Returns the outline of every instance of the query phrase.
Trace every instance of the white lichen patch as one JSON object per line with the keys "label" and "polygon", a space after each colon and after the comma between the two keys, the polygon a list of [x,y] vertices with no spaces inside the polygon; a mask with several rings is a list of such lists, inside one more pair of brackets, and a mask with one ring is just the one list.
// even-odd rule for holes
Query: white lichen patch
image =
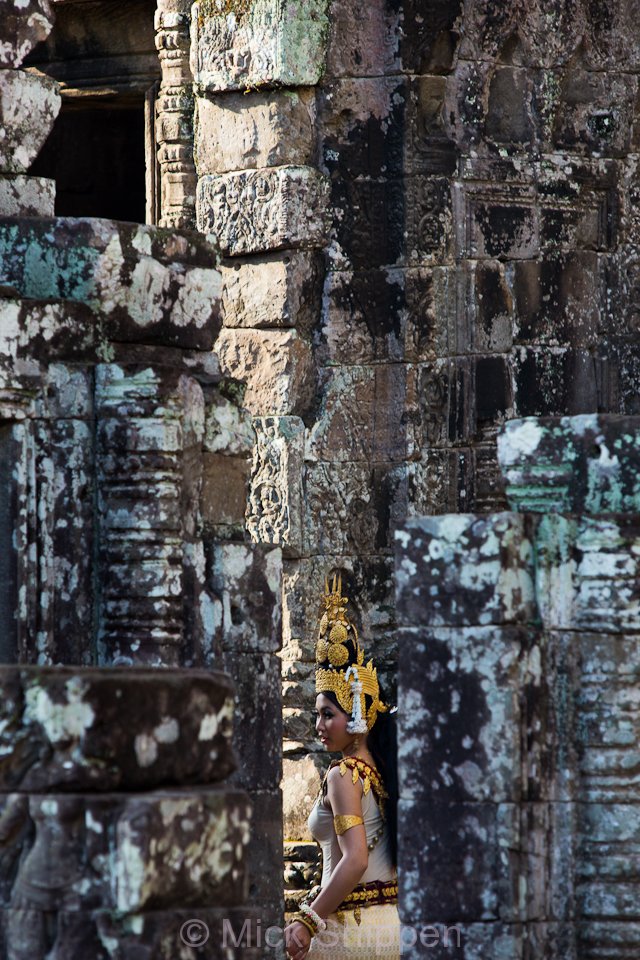
{"label": "white lichen patch", "polygon": [[39,724],[43,727],[50,741],[54,744],[81,739],[94,722],[95,714],[92,706],[83,699],[89,686],[81,677],[73,677],[66,682],[67,703],[56,703],[50,697],[47,691],[35,683],[25,691],[25,720]]}
{"label": "white lichen patch", "polygon": [[163,718],[160,724],[154,728],[153,735],[159,743],[172,743],[176,742],[179,736],[179,722],[174,718]]}
{"label": "white lichen patch", "polygon": [[505,467],[516,463],[522,459],[531,457],[536,451],[544,436],[544,430],[536,418],[526,418],[526,419],[510,421],[505,425],[504,429],[498,436],[498,459],[501,466]]}
{"label": "white lichen patch", "polygon": [[129,821],[125,820],[119,823],[117,829],[117,854],[115,862],[116,904],[118,910],[126,913],[134,911],[144,903],[145,882],[147,878],[145,859],[140,845]]}
{"label": "white lichen patch", "polygon": [[137,759],[140,766],[145,768],[150,766],[157,760],[158,754],[158,743],[154,736],[149,734],[141,733],[136,736],[134,742],[134,747]]}
{"label": "white lichen patch", "polygon": [[211,713],[204,716],[201,721],[198,737],[199,741],[213,739],[217,734],[219,727],[219,716],[215,713]]}
{"label": "white lichen patch", "polygon": [[98,834],[102,834],[104,829],[103,824],[99,821],[95,820],[90,810],[85,810],[85,822],[87,830],[90,830]]}

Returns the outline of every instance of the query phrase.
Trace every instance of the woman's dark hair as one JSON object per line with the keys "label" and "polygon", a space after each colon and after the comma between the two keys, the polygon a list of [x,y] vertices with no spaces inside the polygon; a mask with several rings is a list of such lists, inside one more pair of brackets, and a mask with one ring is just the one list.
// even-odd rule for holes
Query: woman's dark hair
{"label": "woman's dark hair", "polygon": [[[389,829],[389,852],[393,866],[397,866],[397,821],[398,787],[397,736],[396,714],[386,713],[377,713],[377,718],[367,737],[367,745],[373,757],[375,764],[381,775],[389,798],[385,804],[385,814]],[[343,713],[348,716],[338,702],[334,693],[330,691],[322,691],[324,695]],[[386,702],[381,688],[380,699]]]}

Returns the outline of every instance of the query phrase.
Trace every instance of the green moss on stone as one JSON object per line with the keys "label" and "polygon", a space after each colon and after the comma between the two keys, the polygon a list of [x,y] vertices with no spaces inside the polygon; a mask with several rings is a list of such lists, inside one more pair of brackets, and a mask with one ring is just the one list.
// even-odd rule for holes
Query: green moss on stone
{"label": "green moss on stone", "polygon": [[232,14],[241,17],[251,12],[255,0],[201,0],[199,7],[199,22],[201,27],[205,19]]}

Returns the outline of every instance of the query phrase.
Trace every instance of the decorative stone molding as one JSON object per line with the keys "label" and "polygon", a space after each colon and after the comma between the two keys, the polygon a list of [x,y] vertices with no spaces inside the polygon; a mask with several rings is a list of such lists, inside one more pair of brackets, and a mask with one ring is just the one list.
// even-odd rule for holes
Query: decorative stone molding
{"label": "decorative stone molding", "polygon": [[195,539],[199,524],[199,490],[202,462],[192,454],[192,448],[201,446],[204,435],[204,404],[200,385],[175,371],[110,364],[96,367],[96,398],[101,577],[103,584],[100,600],[98,649],[101,662],[180,664],[187,642],[183,607],[198,606],[204,578],[187,578],[185,568],[189,546]]}
{"label": "decorative stone molding", "polygon": [[195,227],[195,208],[196,176],[193,158],[193,122],[194,102],[189,61],[191,10],[190,0],[157,0],[158,6],[155,17],[156,41],[162,72],[162,79],[157,97],[155,123],[157,156],[160,172],[159,222],[161,226],[176,228],[191,229]]}
{"label": "decorative stone molding", "polygon": [[212,235],[221,252],[233,256],[295,247],[310,248],[323,246],[327,239],[327,211],[328,185],[326,179],[314,168],[288,166],[199,178],[197,195],[198,229]]}
{"label": "decorative stone molding", "polygon": [[295,417],[256,417],[253,422],[257,437],[254,452],[247,515],[247,530],[255,542],[279,545],[295,553],[300,553],[302,542],[302,497],[301,478],[304,462],[304,444],[305,430],[303,422]]}
{"label": "decorative stone molding", "polygon": [[193,5],[192,24],[193,32],[191,62],[196,90],[200,93],[257,88],[267,86],[309,86],[317,84],[323,73],[329,20],[327,14],[328,0],[201,0]]}

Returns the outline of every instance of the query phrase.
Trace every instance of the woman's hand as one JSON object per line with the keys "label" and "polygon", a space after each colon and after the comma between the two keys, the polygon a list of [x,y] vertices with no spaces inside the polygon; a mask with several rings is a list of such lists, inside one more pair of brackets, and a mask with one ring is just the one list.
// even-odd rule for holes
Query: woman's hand
{"label": "woman's hand", "polygon": [[309,950],[311,942],[311,934],[305,925],[297,921],[294,921],[284,929],[285,944],[287,953],[292,960],[303,960]]}

